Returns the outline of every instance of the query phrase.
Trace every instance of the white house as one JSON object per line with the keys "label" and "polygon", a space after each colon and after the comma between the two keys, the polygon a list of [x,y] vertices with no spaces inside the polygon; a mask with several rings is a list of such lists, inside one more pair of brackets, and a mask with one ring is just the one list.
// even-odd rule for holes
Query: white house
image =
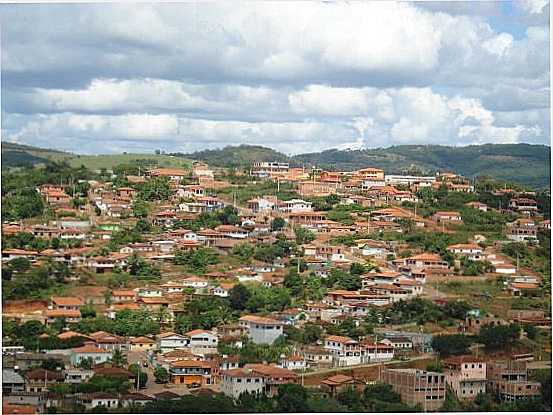
{"label": "white house", "polygon": [[215,333],[207,330],[197,329],[184,334],[190,338],[190,347],[193,353],[198,353],[202,354],[209,353],[213,353],[217,351],[218,339]]}
{"label": "white house", "polygon": [[283,201],[278,204],[278,208],[281,212],[290,213],[312,211],[312,206],[311,202],[309,202],[299,199],[292,199],[287,201]]}
{"label": "white house", "polygon": [[180,349],[190,347],[190,338],[176,333],[170,332],[158,334],[158,347],[162,354],[176,349]]}
{"label": "white house", "polygon": [[307,368],[307,362],[304,356],[296,355],[289,356],[283,357],[279,359],[278,366],[289,370],[302,370]]}
{"label": "white house", "polygon": [[94,342],[87,342],[81,347],[75,348],[71,350],[70,359],[71,363],[75,366],[80,365],[83,360],[92,359],[93,364],[97,364],[104,363],[112,357],[112,352],[100,348],[96,346]]}
{"label": "white house", "polygon": [[326,337],[324,341],[324,348],[331,351],[333,355],[334,364],[338,366],[349,366],[362,363],[361,352],[358,342],[348,337],[332,335]]}
{"label": "white house", "polygon": [[483,260],[483,249],[479,245],[470,243],[468,244],[457,244],[448,246],[447,249],[451,253],[462,256],[465,256],[471,260],[476,261]]}
{"label": "white house", "polygon": [[239,318],[239,325],[246,328],[248,332],[248,336],[255,344],[272,344],[277,338],[283,334],[283,323],[279,321],[269,318],[252,315],[249,315]]}
{"label": "white house", "polygon": [[239,368],[221,372],[220,388],[222,393],[227,396],[237,399],[242,393],[259,394],[263,393],[265,386],[265,380],[263,376],[254,372],[250,369]]}

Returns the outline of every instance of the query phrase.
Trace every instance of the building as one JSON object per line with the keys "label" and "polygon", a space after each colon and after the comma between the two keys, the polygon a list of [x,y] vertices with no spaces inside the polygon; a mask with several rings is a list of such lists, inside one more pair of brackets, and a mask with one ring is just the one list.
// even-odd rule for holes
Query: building
{"label": "building", "polygon": [[508,223],[506,229],[506,235],[508,239],[518,242],[525,242],[532,241],[536,242],[538,240],[537,236],[538,228],[533,220],[529,219],[519,219],[511,223]]}
{"label": "building", "polygon": [[245,370],[251,370],[254,375],[262,376],[264,379],[265,387],[264,391],[267,396],[272,397],[276,395],[278,391],[278,386],[284,384],[297,383],[298,377],[294,372],[276,366],[264,364],[246,364],[244,367]]}
{"label": "building", "polygon": [[289,171],[290,167],[289,163],[283,163],[275,161],[271,162],[255,162],[253,163],[250,171],[250,175],[262,178],[267,178],[286,174]]}
{"label": "building", "polygon": [[489,391],[499,399],[506,401],[515,401],[525,399],[532,399],[540,396],[541,384],[538,382],[528,381],[527,361],[517,361],[510,360],[504,361],[489,362],[487,366],[487,375]]}
{"label": "building", "polygon": [[170,332],[158,334],[158,347],[162,354],[176,349],[180,349],[185,348],[190,346],[190,338],[176,333]]}
{"label": "building", "polygon": [[190,347],[193,353],[198,353],[202,354],[209,353],[213,353],[217,351],[218,341],[218,337],[212,332],[207,330],[199,329],[195,329],[184,334],[190,339]]}
{"label": "building", "polygon": [[391,385],[394,391],[400,395],[403,403],[413,406],[419,405],[423,411],[439,411],[445,401],[446,387],[445,375],[437,372],[430,372],[418,369],[383,369],[381,376],[381,381]]}
{"label": "building", "polygon": [[365,383],[361,381],[350,376],[341,374],[337,374],[329,377],[321,381],[321,390],[329,394],[330,396],[335,397],[340,393],[348,389],[353,388],[360,390],[365,386]]}
{"label": "building", "polygon": [[443,360],[444,371],[446,378],[446,382],[459,399],[465,399],[472,400],[480,393],[486,393],[486,372],[487,366],[484,360],[471,356],[457,356]]}
{"label": "building", "polygon": [[248,336],[255,344],[272,344],[279,336],[283,335],[283,322],[269,318],[252,315],[248,315],[240,318],[239,321],[240,326],[247,329]]}
{"label": "building", "polygon": [[471,260],[475,261],[484,260],[483,254],[483,250],[480,246],[476,244],[469,243],[467,244],[457,244],[448,246],[447,250],[452,253],[460,256],[464,256]]}
{"label": "building", "polygon": [[460,212],[454,211],[437,211],[432,217],[437,223],[454,224],[460,224],[463,222],[462,219]]}
{"label": "building", "polygon": [[83,360],[91,359],[93,364],[97,364],[104,363],[112,357],[112,352],[100,348],[96,346],[94,342],[85,342],[82,347],[75,348],[71,350],[70,359],[71,363],[75,366],[77,366],[81,364]]}
{"label": "building", "polygon": [[11,369],[2,369],[2,394],[4,395],[9,394],[13,392],[21,392],[25,390],[25,380],[20,374],[15,371]]}
{"label": "building", "polygon": [[221,372],[221,379],[220,388],[222,393],[235,399],[237,399],[242,393],[259,394],[263,393],[265,389],[265,378],[259,373],[253,372],[251,369],[238,368],[229,370]]}
{"label": "building", "polygon": [[530,213],[534,213],[538,211],[537,201],[527,198],[514,198],[509,201],[509,208],[518,212],[530,214]]}
{"label": "building", "polygon": [[212,384],[213,367],[209,362],[193,360],[178,360],[170,363],[169,369],[170,382],[176,384],[184,384],[191,387],[199,387]]}
{"label": "building", "polygon": [[144,336],[139,336],[141,337],[136,337],[132,338],[129,340],[130,348],[131,351],[146,351],[153,350],[156,346],[156,342],[153,340],[149,338]]}

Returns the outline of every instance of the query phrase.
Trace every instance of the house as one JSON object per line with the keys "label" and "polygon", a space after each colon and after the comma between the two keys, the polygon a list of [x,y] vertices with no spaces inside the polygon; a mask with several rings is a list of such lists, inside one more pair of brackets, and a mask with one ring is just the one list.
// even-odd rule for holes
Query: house
{"label": "house", "polygon": [[269,318],[252,315],[248,315],[240,318],[239,321],[240,326],[247,328],[248,336],[255,344],[272,344],[279,336],[283,335],[283,324],[277,320]]}
{"label": "house", "polygon": [[459,224],[463,223],[461,214],[457,211],[438,211],[431,217],[438,223],[444,223]]}
{"label": "house", "polygon": [[307,346],[302,349],[303,355],[306,361],[308,367],[313,368],[329,368],[333,366],[333,353],[332,351],[319,346]]}
{"label": "house", "polygon": [[85,383],[94,376],[94,371],[90,370],[75,368],[77,369],[65,369],[64,373],[65,377],[64,383],[75,384]]}
{"label": "house", "polygon": [[437,411],[441,408],[445,401],[446,389],[445,375],[441,373],[425,371],[418,369],[383,369],[381,376],[381,381],[391,385],[393,390],[401,396],[401,401],[406,404],[411,406],[420,405],[423,411]]}
{"label": "house", "polygon": [[535,242],[538,240],[537,236],[538,228],[533,220],[529,219],[519,219],[511,223],[508,223],[506,227],[506,237],[511,240],[518,242],[526,242],[530,241]]}
{"label": "house", "polygon": [[162,354],[177,349],[185,348],[186,347],[190,347],[190,338],[176,333],[170,332],[162,333],[157,336],[158,342],[158,347]]}
{"label": "house", "polygon": [[106,332],[101,331],[97,332],[91,334],[90,337],[92,337],[99,348],[109,351],[122,350],[126,348],[126,341],[122,338],[116,335],[111,334]]}
{"label": "house", "polygon": [[312,212],[312,206],[311,202],[309,202],[299,199],[290,199],[292,200],[283,201],[278,203],[278,210],[281,212],[287,213]]}
{"label": "house", "polygon": [[265,386],[265,394],[271,398],[277,394],[279,385],[293,383],[297,383],[298,377],[295,373],[287,369],[284,369],[276,366],[264,364],[246,364],[244,367],[245,370],[251,370],[254,374],[262,376],[264,378]]}
{"label": "house", "polygon": [[144,336],[139,336],[141,337],[134,337],[129,339],[130,349],[132,351],[146,351],[153,350],[156,346],[156,342],[153,340],[149,338]]}
{"label": "house", "polygon": [[474,202],[469,202],[464,205],[470,208],[479,210],[485,212],[487,212],[489,208],[485,203],[481,203],[481,202],[476,201]]}
{"label": "house", "polygon": [[528,214],[537,212],[538,210],[537,202],[533,199],[525,198],[519,197],[521,198],[514,198],[509,201],[509,208],[515,211],[523,213],[528,213]]}
{"label": "house", "polygon": [[276,196],[264,196],[262,197],[255,198],[247,201],[247,207],[252,210],[252,212],[256,213],[261,212],[267,212],[273,210],[277,204],[278,200]]}
{"label": "house", "polygon": [[484,259],[483,254],[483,250],[480,246],[476,244],[469,243],[467,244],[456,244],[448,246],[447,250],[452,253],[460,256],[464,256],[471,260],[475,261],[479,261]]}
{"label": "house", "polygon": [[119,401],[122,407],[126,407],[139,405],[142,406],[149,402],[153,402],[154,398],[144,394],[135,392],[136,393],[129,393],[121,395]]}
{"label": "house", "polygon": [[62,320],[68,323],[78,323],[81,319],[81,314],[80,310],[74,310],[57,309],[53,310],[46,310],[44,313],[45,318],[48,325],[53,324],[57,321]]}
{"label": "house", "polygon": [[[9,394],[13,392],[21,392],[25,390],[25,380],[20,374],[15,371],[11,369],[2,369],[2,394],[4,395]],[[6,359],[6,357],[3,358]]]}
{"label": "house", "polygon": [[119,403],[119,399],[117,394],[105,392],[97,392],[93,393],[87,394],[82,395],[77,398],[77,402],[83,405],[87,410],[91,410],[95,408],[103,408],[110,409],[117,408]]}
{"label": "house", "polygon": [[114,304],[115,303],[134,302],[136,298],[136,292],[133,290],[116,289],[111,291],[111,300]]}
{"label": "house", "polygon": [[285,369],[292,370],[303,370],[307,368],[307,362],[305,357],[301,355],[293,354],[293,355],[281,357],[278,362],[278,366]]}
{"label": "house", "polygon": [[508,290],[512,296],[523,297],[523,296],[528,297],[532,297],[537,296],[541,294],[541,289],[538,283],[520,282],[511,282],[508,286]]}
{"label": "house", "polygon": [[201,354],[216,352],[218,343],[218,337],[212,332],[207,330],[197,329],[198,330],[193,330],[186,333],[185,334],[190,340],[189,346],[193,353],[203,353]]}
{"label": "house", "polygon": [[251,369],[237,368],[236,369],[226,370],[221,372],[221,379],[220,386],[221,392],[225,395],[235,399],[239,398],[242,393],[261,394],[265,391],[265,378],[260,373],[254,372]]}
{"label": "house", "polygon": [[413,343],[411,339],[404,337],[393,337],[391,338],[387,338],[382,340],[381,343],[392,346],[394,349],[399,350],[405,350],[409,351],[413,349]]}
{"label": "house", "polygon": [[324,379],[320,382],[321,390],[329,394],[330,396],[335,397],[340,393],[350,388],[360,390],[366,386],[364,382],[347,375],[341,374],[337,374]]}
{"label": "house", "polygon": [[331,335],[324,338],[324,348],[333,352],[333,361],[336,366],[349,366],[362,363],[361,352],[358,342],[348,337],[344,336]]}
{"label": "house", "polygon": [[76,297],[51,297],[51,301],[53,309],[58,310],[79,310],[83,305],[84,307],[84,302],[80,298]]}
{"label": "house", "polygon": [[447,383],[455,394],[458,399],[463,399],[473,400],[479,393],[486,394],[486,361],[472,356],[455,356],[444,360],[443,365]]}
{"label": "house", "polygon": [[213,374],[213,368],[212,364],[204,361],[188,360],[179,360],[171,363],[169,368],[170,382],[176,384],[183,384],[192,387],[199,387],[212,384],[214,383],[212,378]]}
{"label": "house", "polygon": [[156,168],[158,169],[153,169],[146,172],[146,177],[168,177],[171,181],[178,182],[187,176],[187,172],[185,170],[176,168]]}
{"label": "house", "polygon": [[38,368],[27,371],[24,376],[25,378],[25,390],[28,392],[47,392],[51,386],[64,382],[64,376],[61,372],[48,370],[41,368]]}
{"label": "house", "polygon": [[77,366],[81,364],[83,360],[91,359],[94,364],[98,364],[103,363],[112,358],[112,352],[101,348],[97,347],[94,342],[85,342],[83,346],[76,348],[72,349],[70,355],[70,360],[73,365]]}
{"label": "house", "polygon": [[233,283],[220,283],[219,286],[213,288],[212,293],[215,296],[221,297],[225,298],[229,296],[230,290],[237,284]]}

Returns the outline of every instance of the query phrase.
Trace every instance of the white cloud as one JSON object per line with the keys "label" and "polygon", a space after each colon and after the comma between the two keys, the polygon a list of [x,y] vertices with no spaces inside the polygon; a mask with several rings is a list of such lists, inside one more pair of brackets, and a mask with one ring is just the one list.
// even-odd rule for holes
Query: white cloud
{"label": "white cloud", "polygon": [[[549,141],[549,82],[549,27],[538,18],[526,19],[526,32],[514,34],[496,31],[489,16],[501,21],[501,9],[496,3],[422,4],[383,2],[281,2],[205,3],[117,5],[0,6],[0,22],[3,26],[2,109],[7,122],[3,124],[3,136],[29,143],[62,144],[73,150],[99,151],[105,148],[96,144],[109,141],[113,149],[134,146],[145,148],[159,142],[171,148],[196,148],[253,141],[292,152],[312,151],[339,146],[383,146],[402,143],[466,144],[475,140],[504,141],[522,140]],[[548,1],[514,2],[522,14],[542,16],[548,8]]]}

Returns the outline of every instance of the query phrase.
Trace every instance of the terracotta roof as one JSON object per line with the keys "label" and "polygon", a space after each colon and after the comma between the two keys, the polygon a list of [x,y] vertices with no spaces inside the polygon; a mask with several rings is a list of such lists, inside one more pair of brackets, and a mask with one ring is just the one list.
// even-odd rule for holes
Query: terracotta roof
{"label": "terracotta roof", "polygon": [[2,413],[12,415],[23,415],[38,414],[40,413],[37,406],[31,405],[25,405],[15,404],[3,403],[2,408]]}
{"label": "terracotta roof", "polygon": [[212,335],[214,334],[210,331],[202,329],[198,329],[190,331],[184,334],[187,336],[193,336],[201,334],[208,334]]}
{"label": "terracotta roof", "polygon": [[246,321],[259,324],[273,325],[276,324],[283,324],[279,321],[274,319],[258,316],[252,315],[246,315],[248,316],[244,316],[239,319],[241,321]]}
{"label": "terracotta roof", "polygon": [[345,375],[338,374],[325,379],[321,381],[321,383],[333,386],[337,385],[341,385],[343,384],[352,382],[355,378]]}
{"label": "terracotta roof", "polygon": [[179,360],[171,363],[171,367],[184,368],[212,368],[212,365],[209,363],[204,361],[188,360]]}
{"label": "terracotta roof", "polygon": [[67,331],[62,333],[61,333],[56,336],[60,339],[68,339],[74,337],[89,337],[89,336],[73,331]]}
{"label": "terracotta roof", "polygon": [[37,369],[29,370],[24,375],[26,379],[35,380],[44,380],[48,381],[48,380],[52,381],[52,380],[56,381],[64,379],[64,375],[60,372],[56,372],[40,368]]}
{"label": "terracotta roof", "polygon": [[221,371],[221,375],[223,376],[227,376],[235,378],[247,378],[262,377],[262,375],[251,370],[249,370],[242,368],[235,368],[237,369],[233,369],[225,371]]}
{"label": "terracotta roof", "polygon": [[82,306],[85,304],[84,303],[80,298],[76,297],[52,297],[52,303],[53,303],[59,306]]}
{"label": "terracotta roof", "polygon": [[111,353],[92,344],[85,344],[85,345],[71,350],[75,353],[90,353],[107,354],[111,354]]}
{"label": "terracotta roof", "polygon": [[72,318],[76,318],[81,317],[81,312],[78,310],[46,310],[45,315],[50,318],[65,318],[63,317]]}
{"label": "terracotta roof", "polygon": [[132,290],[113,290],[112,292],[112,296],[129,296],[133,297],[137,294]]}
{"label": "terracotta roof", "polygon": [[141,337],[137,337],[130,339],[130,343],[132,344],[145,343],[151,343],[149,344],[155,343],[155,341],[149,338],[144,336],[139,336]]}
{"label": "terracotta roof", "polygon": [[341,343],[357,343],[357,342],[349,337],[344,336],[330,335],[325,338],[325,340],[330,341]]}

